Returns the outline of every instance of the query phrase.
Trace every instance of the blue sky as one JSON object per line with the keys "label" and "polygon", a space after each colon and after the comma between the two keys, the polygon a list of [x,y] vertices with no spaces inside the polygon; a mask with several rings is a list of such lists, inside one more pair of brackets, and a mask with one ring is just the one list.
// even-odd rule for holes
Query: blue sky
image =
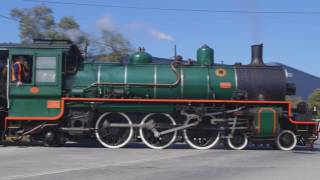
{"label": "blue sky", "polygon": [[[280,62],[320,77],[320,14],[307,15],[287,14],[241,14],[163,11],[114,8],[45,4],[53,9],[57,20],[64,16],[74,16],[84,30],[93,34],[98,32],[99,25],[114,29],[123,33],[131,42],[134,47],[143,46],[154,56],[167,58],[173,56],[173,45],[177,45],[179,54],[186,58],[195,59],[197,48],[205,43],[214,48],[216,61],[231,64],[238,62],[245,64],[250,62],[250,45],[254,43],[264,43],[264,62]],[[297,0],[224,0],[219,1],[209,0],[163,0],[159,1],[143,0],[64,0],[64,2],[93,3],[111,5],[141,6],[148,7],[171,8],[226,10],[273,11],[320,11],[320,1],[314,0],[305,1]],[[0,42],[19,42],[18,23],[1,18]],[[27,2],[20,0],[1,0],[0,14],[8,15],[13,7],[23,8],[32,7],[42,3]]]}

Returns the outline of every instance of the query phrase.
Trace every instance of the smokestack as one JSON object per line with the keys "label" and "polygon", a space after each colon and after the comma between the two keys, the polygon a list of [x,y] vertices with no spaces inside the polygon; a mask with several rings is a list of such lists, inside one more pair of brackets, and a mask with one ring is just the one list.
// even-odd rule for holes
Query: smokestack
{"label": "smokestack", "polygon": [[258,66],[262,66],[264,65],[263,58],[263,44],[255,44],[257,45],[252,45],[251,48],[251,61],[250,65]]}

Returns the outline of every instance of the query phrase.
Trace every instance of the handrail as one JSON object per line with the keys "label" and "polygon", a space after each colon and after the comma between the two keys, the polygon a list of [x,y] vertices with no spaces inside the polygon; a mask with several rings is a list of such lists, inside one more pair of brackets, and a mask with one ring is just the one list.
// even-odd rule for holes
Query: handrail
{"label": "handrail", "polygon": [[146,87],[144,86],[151,87],[174,87],[178,85],[181,81],[181,77],[180,72],[176,69],[176,65],[182,63],[179,61],[173,61],[170,65],[170,66],[172,70],[176,76],[176,81],[173,83],[116,83],[108,82],[94,83],[83,89],[86,90],[92,87],[97,86],[120,86],[137,87]]}

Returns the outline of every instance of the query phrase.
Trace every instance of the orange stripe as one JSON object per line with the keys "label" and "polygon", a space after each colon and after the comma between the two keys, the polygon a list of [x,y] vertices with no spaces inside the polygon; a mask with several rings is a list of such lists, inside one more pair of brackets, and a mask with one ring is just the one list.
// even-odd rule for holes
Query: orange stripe
{"label": "orange stripe", "polygon": [[231,82],[221,82],[220,84],[220,88],[223,89],[230,89],[232,86]]}
{"label": "orange stripe", "polygon": [[228,103],[249,104],[269,104],[287,105],[288,107],[288,114],[289,118],[288,118],[291,123],[296,124],[314,125],[319,124],[318,122],[310,121],[298,121],[291,118],[292,114],[292,110],[291,108],[292,106],[290,102],[282,101],[254,101],[248,100],[244,101],[236,100],[223,100],[191,99],[126,99],[104,98],[71,98],[63,97],[61,100],[61,109],[60,113],[56,116],[50,117],[25,117],[7,116],[5,119],[5,123],[9,120],[33,120],[48,121],[52,121],[59,120],[64,115],[65,107],[65,101],[91,101],[102,102],[100,101],[107,102],[135,102],[156,103]]}
{"label": "orange stripe", "polygon": [[59,109],[61,105],[61,102],[59,101],[47,101],[47,108],[50,109]]}

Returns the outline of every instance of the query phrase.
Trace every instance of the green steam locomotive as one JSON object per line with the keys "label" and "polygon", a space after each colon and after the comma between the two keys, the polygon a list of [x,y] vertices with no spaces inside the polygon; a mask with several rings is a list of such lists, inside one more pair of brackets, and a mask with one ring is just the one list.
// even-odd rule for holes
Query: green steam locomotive
{"label": "green steam locomotive", "polygon": [[[110,148],[120,148],[134,142],[142,142],[150,148],[159,149],[167,148],[174,143],[186,143],[196,149],[207,149],[212,148],[222,143],[228,148],[239,150],[246,148],[250,143],[258,143],[271,144],[282,150],[292,150],[297,145],[312,146],[314,141],[318,139],[318,109],[314,107],[310,109],[306,103],[301,103],[294,109],[290,102],[285,101],[286,96],[295,94],[295,85],[287,82],[288,72],[282,66],[269,66],[264,64],[262,58],[262,45],[252,45],[252,62],[246,66],[240,63],[228,65],[214,63],[214,50],[205,44],[197,50],[197,61],[187,61],[177,58],[167,63],[160,63],[154,62],[152,56],[142,48],[130,56],[128,62],[114,63],[97,62],[93,59],[85,59],[78,48],[67,41],[37,40],[32,44],[0,44],[0,59],[3,65],[1,79],[0,103],[2,141],[22,141],[26,139],[40,141],[49,146],[62,146],[67,140],[80,141],[84,139],[97,140],[102,146]],[[16,72],[14,66],[19,58],[25,67],[25,79],[18,82],[13,78]]]}

